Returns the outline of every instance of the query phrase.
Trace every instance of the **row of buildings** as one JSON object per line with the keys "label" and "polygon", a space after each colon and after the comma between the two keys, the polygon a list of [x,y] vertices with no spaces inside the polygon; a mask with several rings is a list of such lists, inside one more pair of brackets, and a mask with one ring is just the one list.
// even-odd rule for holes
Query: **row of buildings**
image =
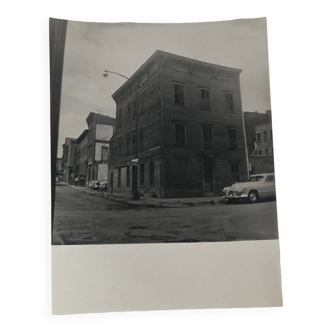
{"label": "row of buildings", "polygon": [[[224,187],[236,182],[247,180],[250,172],[265,168],[269,172],[267,158],[271,159],[273,168],[273,148],[267,144],[272,138],[271,113],[243,112],[241,103],[240,78],[241,70],[207,63],[160,51],[156,51],[112,96],[116,103],[116,119],[91,112],[87,119],[88,127],[77,139],[67,138],[63,148],[62,162],[65,182],[78,175],[82,186],[93,180],[108,181],[108,190],[114,193],[131,194],[136,190],[142,195],[164,198],[177,197],[195,197],[221,194]],[[264,167],[259,166],[265,163]]]}
{"label": "row of buildings", "polygon": [[108,173],[109,143],[113,135],[115,126],[115,119],[98,113],[91,112],[88,116],[86,120],[88,128],[84,130],[78,138],[66,138],[65,142],[63,145],[63,157],[58,159],[57,170],[58,174],[62,176],[63,181],[70,183],[74,183],[74,179],[78,177],[79,184],[85,186],[91,181],[96,180],[103,181],[107,181]]}

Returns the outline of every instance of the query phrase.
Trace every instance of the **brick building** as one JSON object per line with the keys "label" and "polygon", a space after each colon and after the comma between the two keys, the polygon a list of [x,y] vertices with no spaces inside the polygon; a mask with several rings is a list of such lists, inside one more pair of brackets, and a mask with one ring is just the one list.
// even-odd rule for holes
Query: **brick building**
{"label": "brick building", "polygon": [[110,142],[109,187],[113,192],[130,194],[132,190],[133,160],[135,156],[135,147],[138,143],[138,188],[140,193],[164,198],[173,197],[193,197],[221,193],[224,187],[236,181],[247,180],[248,174],[246,147],[239,78],[241,70],[207,63],[160,51],[156,51],[112,96],[116,103],[117,130]]}
{"label": "brick building", "polygon": [[86,120],[88,125],[88,131],[86,141],[86,177],[86,182],[88,183],[93,180],[106,181],[108,174],[108,163],[107,165],[109,150],[109,142],[114,132],[115,123],[115,119],[111,117],[97,113],[91,112]]}
{"label": "brick building", "polygon": [[62,156],[63,162],[63,181],[65,182],[72,183],[74,175],[75,159],[76,139],[67,137],[64,144],[63,145],[63,158]]}

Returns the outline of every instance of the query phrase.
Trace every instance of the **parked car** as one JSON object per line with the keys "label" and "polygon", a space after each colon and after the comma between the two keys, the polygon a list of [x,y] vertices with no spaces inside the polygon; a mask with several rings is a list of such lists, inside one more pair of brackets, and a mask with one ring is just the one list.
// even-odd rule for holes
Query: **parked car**
{"label": "parked car", "polygon": [[107,190],[107,181],[101,181],[99,186],[99,190]]}
{"label": "parked car", "polygon": [[89,188],[91,188],[95,190],[99,189],[100,183],[101,182],[95,181],[91,181],[89,184]]}
{"label": "parked car", "polygon": [[230,187],[224,188],[225,198],[230,202],[238,201],[242,199],[245,199],[251,202],[256,202],[261,198],[265,198],[276,197],[275,182],[275,177],[274,173],[268,173],[264,174],[251,175],[248,181],[249,182],[235,183]]}

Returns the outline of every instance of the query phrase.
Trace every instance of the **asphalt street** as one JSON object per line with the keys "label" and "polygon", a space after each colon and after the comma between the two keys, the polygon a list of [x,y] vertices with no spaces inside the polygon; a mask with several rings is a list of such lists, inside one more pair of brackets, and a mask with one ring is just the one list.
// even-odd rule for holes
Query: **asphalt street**
{"label": "asphalt street", "polygon": [[77,244],[114,244],[137,243],[166,243],[189,242],[209,242],[247,240],[278,239],[278,234],[276,206],[276,201],[263,202],[252,204],[243,203],[173,208],[161,208],[129,207],[102,197],[89,195],[64,185],[57,185],[56,189],[55,210],[53,226],[53,234],[54,244],[72,245]]}

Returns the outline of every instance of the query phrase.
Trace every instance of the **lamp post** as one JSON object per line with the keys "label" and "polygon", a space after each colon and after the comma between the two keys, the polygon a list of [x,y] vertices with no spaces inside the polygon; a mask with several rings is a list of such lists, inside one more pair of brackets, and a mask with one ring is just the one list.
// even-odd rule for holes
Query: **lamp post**
{"label": "lamp post", "polygon": [[[135,129],[135,159],[138,160],[138,138],[139,140],[138,131],[138,82],[136,79],[137,88],[136,86],[135,95],[135,100],[134,109],[133,111],[135,115],[136,124]],[[133,194],[132,199],[134,200],[138,200],[140,199],[140,195],[138,190],[137,179],[138,181],[137,174],[138,174],[137,169],[137,164],[136,162],[132,164],[132,196]],[[114,74],[115,74],[124,78],[129,81],[130,79],[127,77],[119,73],[111,71],[109,71],[105,69],[103,75],[103,77],[107,78],[109,73]]]}

